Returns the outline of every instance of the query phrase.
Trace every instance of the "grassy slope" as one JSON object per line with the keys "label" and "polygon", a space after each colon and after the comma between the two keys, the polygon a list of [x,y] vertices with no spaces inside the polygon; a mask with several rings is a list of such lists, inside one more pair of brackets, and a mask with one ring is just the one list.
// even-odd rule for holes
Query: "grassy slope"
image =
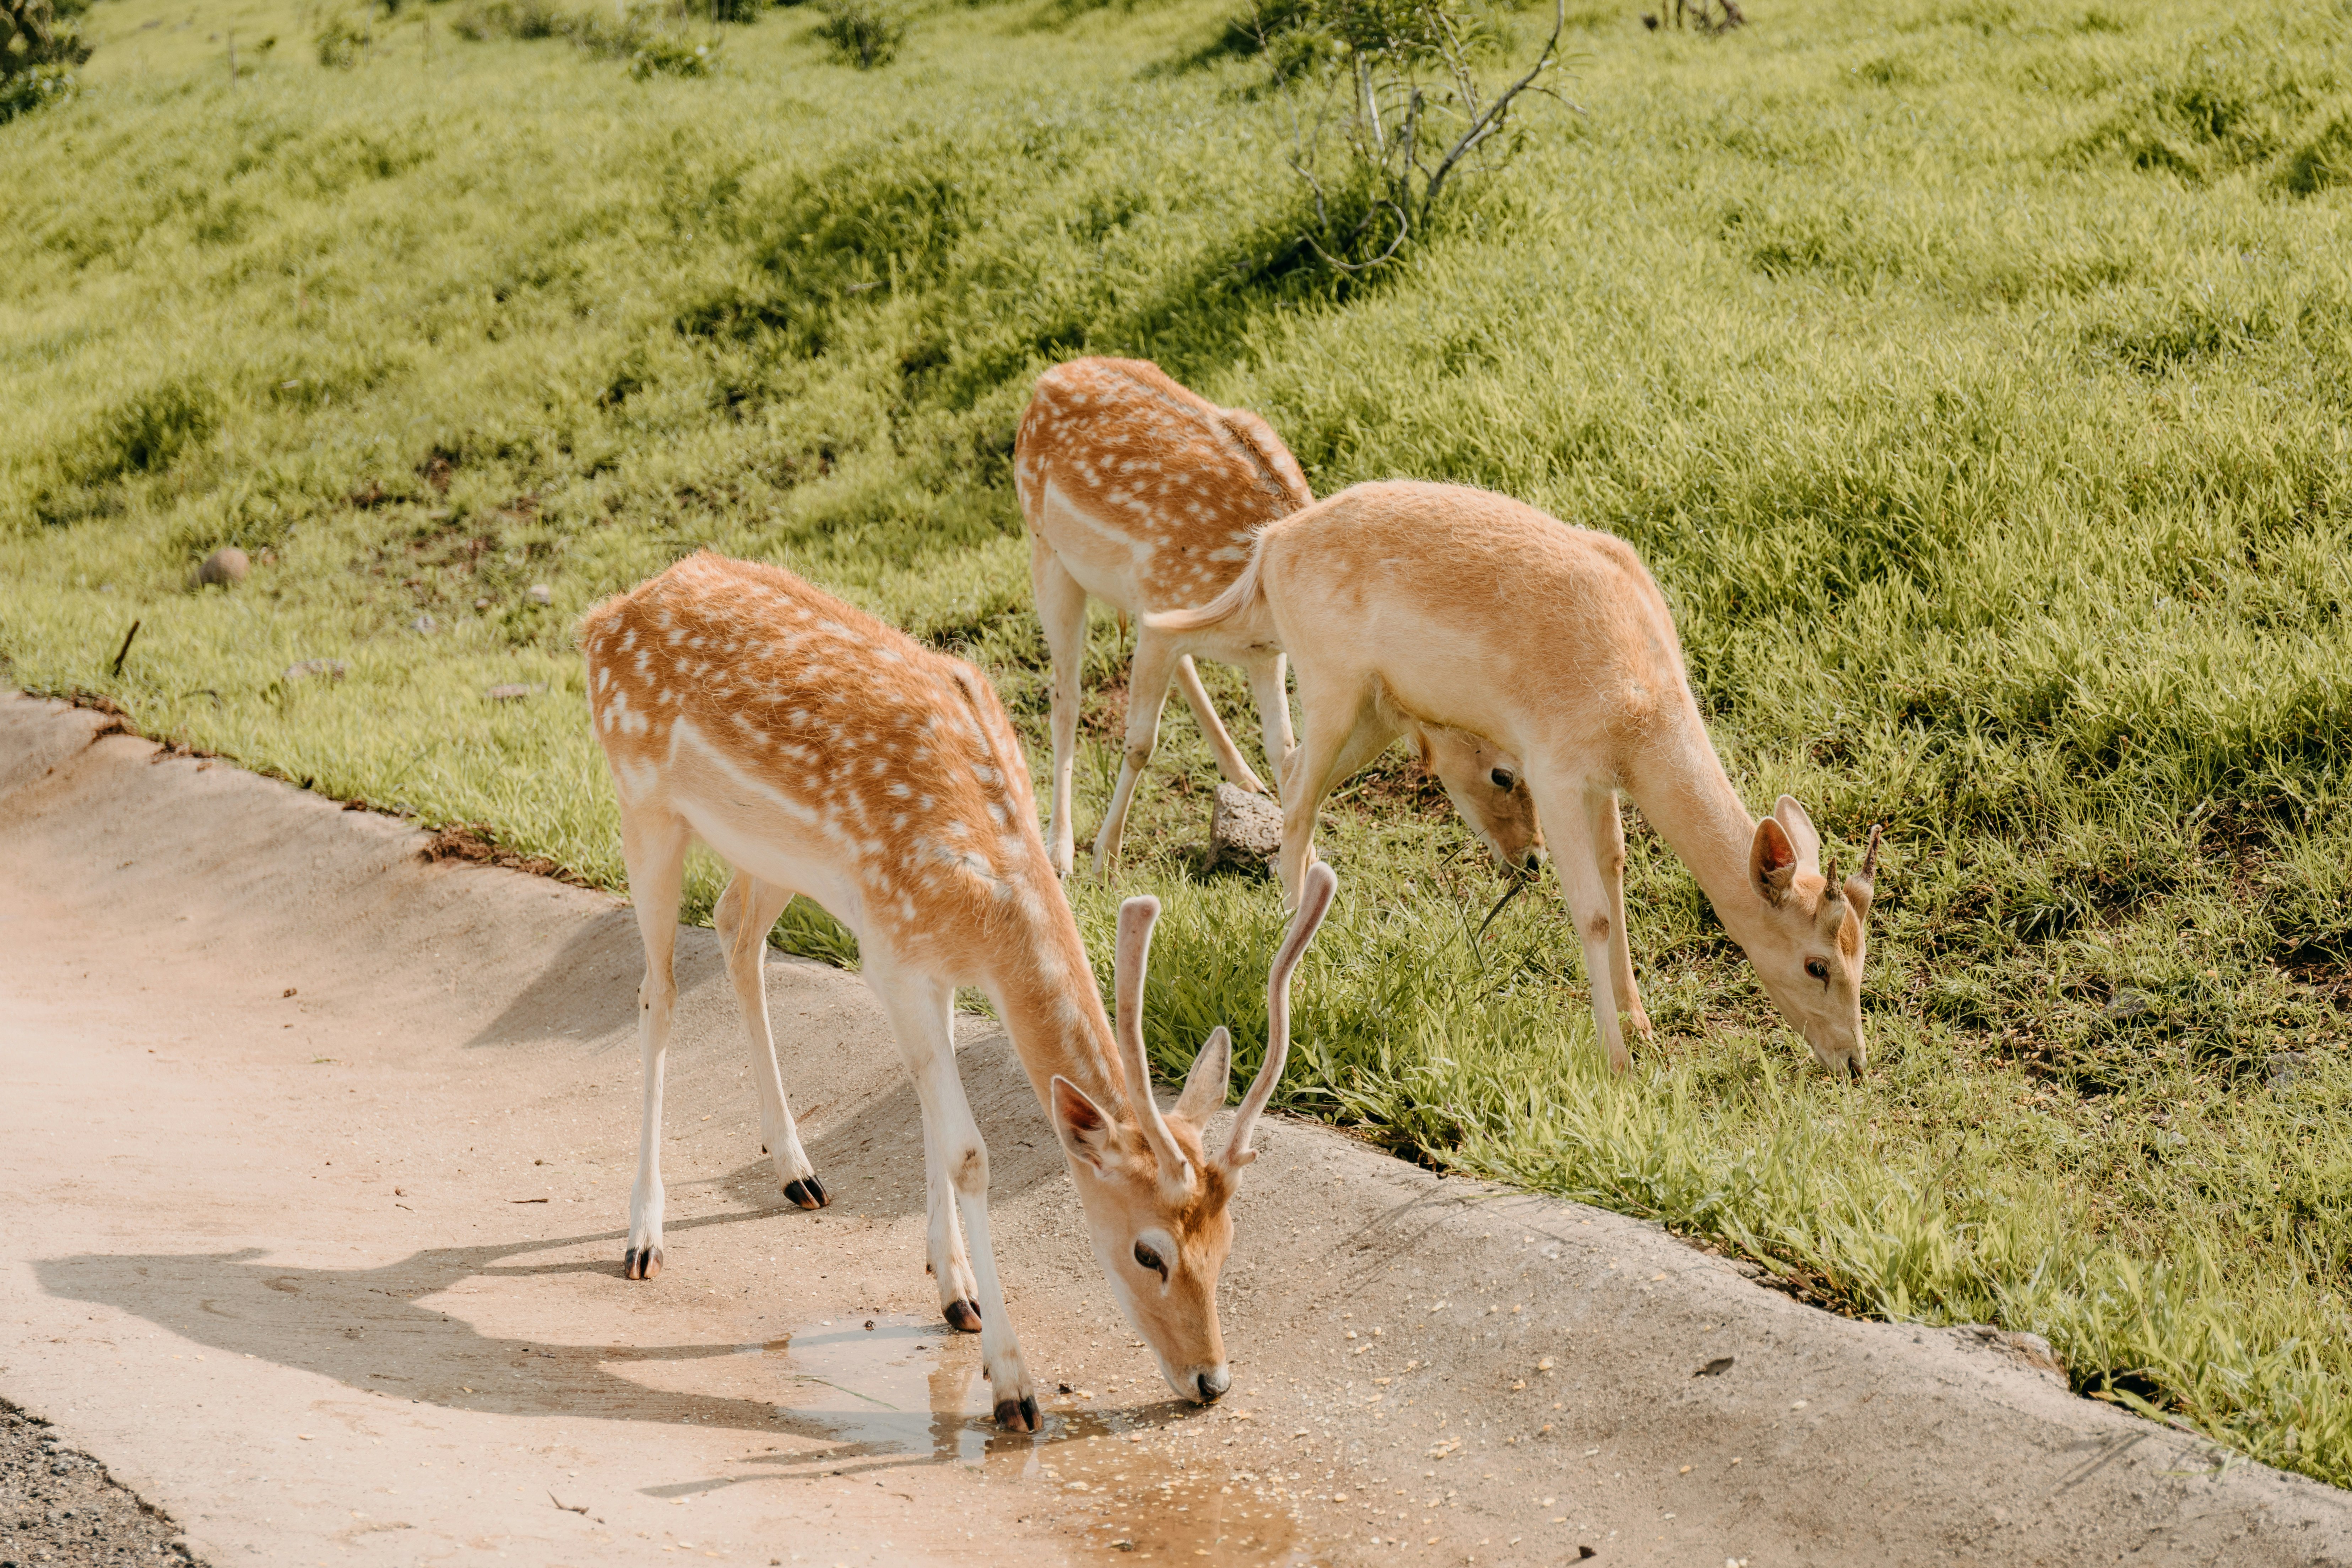
{"label": "grassy slope", "polygon": [[[1780,3],[1727,41],[1643,35],[1627,7],[1583,17],[1576,98],[1411,266],[1346,300],[1285,267],[1284,123],[1235,65],[1167,71],[1217,31],[1210,0],[1109,12],[1021,3],[927,16],[896,66],[864,77],[828,63],[793,10],[728,34],[718,78],[640,83],[557,42],[458,45],[440,8],[430,63],[413,8],[353,73],[311,65],[303,16],[246,0],[235,25],[281,41],[232,92],[218,41],[157,0],[107,0],[90,98],[0,129],[11,286],[0,312],[0,653],[20,684],[110,695],[145,729],[434,820],[475,820],[607,886],[620,880],[608,789],[583,721],[568,624],[580,607],[699,543],[780,561],[983,663],[1036,737],[1043,668],[1005,468],[1027,376],[1074,352],[1139,353],[1284,430],[1320,489],[1398,472],[1489,484],[1636,542],[1674,599],[1718,741],[1751,802],[1793,791],[1847,853],[1871,819],[1889,824],[1868,1002],[1876,1071],[1849,1087],[1804,1068],[1678,864],[1637,826],[1629,895],[1639,973],[1664,1037],[1626,1085],[1596,1071],[1573,943],[1553,912],[1521,900],[1475,951],[1467,935],[1496,885],[1428,795],[1392,766],[1334,809],[1344,906],[1311,963],[1288,1100],[1424,1156],[1649,1215],[1780,1264],[1819,1300],[1901,1317],[1995,1320],[2050,1335],[2084,1388],[2153,1400],[2262,1458],[2352,1482],[2346,970],[2352,948],[2345,386],[2352,363],[2344,23],[2313,8]],[[1265,883],[1195,874],[1211,770],[1180,704],[1130,830],[1131,889],[1166,892],[1153,1044],[1171,1068],[1215,1020],[1250,1030],[1276,900]],[[189,563],[223,540],[270,552],[240,592],[188,592]],[[1081,781],[1082,838],[1110,783],[1109,701],[1097,701]],[[796,908],[781,940],[837,954],[827,922]],[[1117,680],[1117,637],[1098,625],[1089,685]],[[281,674],[319,656],[349,662],[339,686]],[[1106,931],[1112,898],[1075,889],[1090,936]],[[520,679],[546,696],[492,706],[482,689]],[[131,617],[144,626],[120,679],[106,668]]]}

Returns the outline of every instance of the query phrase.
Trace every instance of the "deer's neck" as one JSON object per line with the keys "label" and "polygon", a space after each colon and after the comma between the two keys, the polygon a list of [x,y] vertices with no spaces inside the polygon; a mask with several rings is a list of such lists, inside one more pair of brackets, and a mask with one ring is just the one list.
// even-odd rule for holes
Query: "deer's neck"
{"label": "deer's neck", "polygon": [[1730,935],[1746,949],[1763,930],[1764,907],[1749,879],[1749,853],[1756,823],[1730,784],[1695,705],[1686,701],[1682,720],[1645,751],[1621,781],[1646,820],[1691,870]]}
{"label": "deer's neck", "polygon": [[1126,1101],[1125,1076],[1118,1058],[1111,1027],[1082,943],[1057,882],[1037,890],[1035,918],[1005,921],[981,983],[997,1007],[1040,1101],[1050,1109],[1050,1081],[1056,1075],[1066,1078],[1099,1105],[1117,1108]]}

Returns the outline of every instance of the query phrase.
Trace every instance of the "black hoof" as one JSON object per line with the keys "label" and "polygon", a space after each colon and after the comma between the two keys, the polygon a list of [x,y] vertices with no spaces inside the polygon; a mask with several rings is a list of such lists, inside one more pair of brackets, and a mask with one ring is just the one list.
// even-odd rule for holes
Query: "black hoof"
{"label": "black hoof", "polygon": [[1016,1401],[1008,1400],[998,1403],[994,1410],[995,1420],[1000,1426],[1009,1431],[1033,1433],[1039,1429],[1040,1416],[1034,1398],[1025,1397]]}
{"label": "black hoof", "polygon": [[782,1189],[784,1195],[803,1209],[814,1210],[825,1205],[829,1200],[820,1182],[814,1176],[802,1179],[795,1179],[785,1184]]}
{"label": "black hoof", "polygon": [[648,1280],[658,1277],[663,1266],[663,1253],[657,1247],[641,1250],[632,1247],[626,1253],[625,1258],[625,1278],[634,1280]]}
{"label": "black hoof", "polygon": [[944,1312],[946,1321],[955,1330],[964,1332],[976,1333],[982,1331],[982,1318],[977,1305],[970,1300],[960,1300],[948,1305]]}

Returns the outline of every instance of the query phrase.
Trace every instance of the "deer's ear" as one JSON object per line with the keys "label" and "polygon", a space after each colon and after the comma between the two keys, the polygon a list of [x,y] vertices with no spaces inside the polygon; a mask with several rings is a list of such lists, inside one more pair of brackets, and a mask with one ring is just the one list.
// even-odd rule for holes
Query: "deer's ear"
{"label": "deer's ear", "polygon": [[1777,908],[1786,900],[1798,866],[1798,852],[1778,817],[1767,816],[1758,823],[1750,845],[1750,876],[1753,888],[1768,905]]}
{"label": "deer's ear", "polygon": [[1188,1073],[1175,1112],[1190,1121],[1198,1129],[1224,1104],[1229,1088],[1231,1043],[1228,1031],[1221,1025],[1208,1037]]}
{"label": "deer's ear", "polygon": [[1106,1174],[1117,1155],[1118,1136],[1116,1127],[1099,1108],[1070,1080],[1057,1075],[1051,1081],[1052,1115],[1056,1132],[1068,1157],[1100,1174]]}
{"label": "deer's ear", "polygon": [[1792,796],[1783,795],[1777,798],[1772,816],[1784,829],[1796,855],[1798,869],[1810,874],[1819,875],[1822,846],[1820,837],[1804,807]]}

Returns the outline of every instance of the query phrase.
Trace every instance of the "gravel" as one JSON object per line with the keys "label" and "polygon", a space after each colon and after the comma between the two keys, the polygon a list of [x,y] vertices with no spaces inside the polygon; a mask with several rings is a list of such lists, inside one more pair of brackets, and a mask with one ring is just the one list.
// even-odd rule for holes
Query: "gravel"
{"label": "gravel", "polygon": [[48,1423],[0,1399],[0,1568],[71,1568],[98,1564],[194,1564],[199,1561],[188,1549],[175,1522],[111,1479],[99,1460],[59,1443]]}

